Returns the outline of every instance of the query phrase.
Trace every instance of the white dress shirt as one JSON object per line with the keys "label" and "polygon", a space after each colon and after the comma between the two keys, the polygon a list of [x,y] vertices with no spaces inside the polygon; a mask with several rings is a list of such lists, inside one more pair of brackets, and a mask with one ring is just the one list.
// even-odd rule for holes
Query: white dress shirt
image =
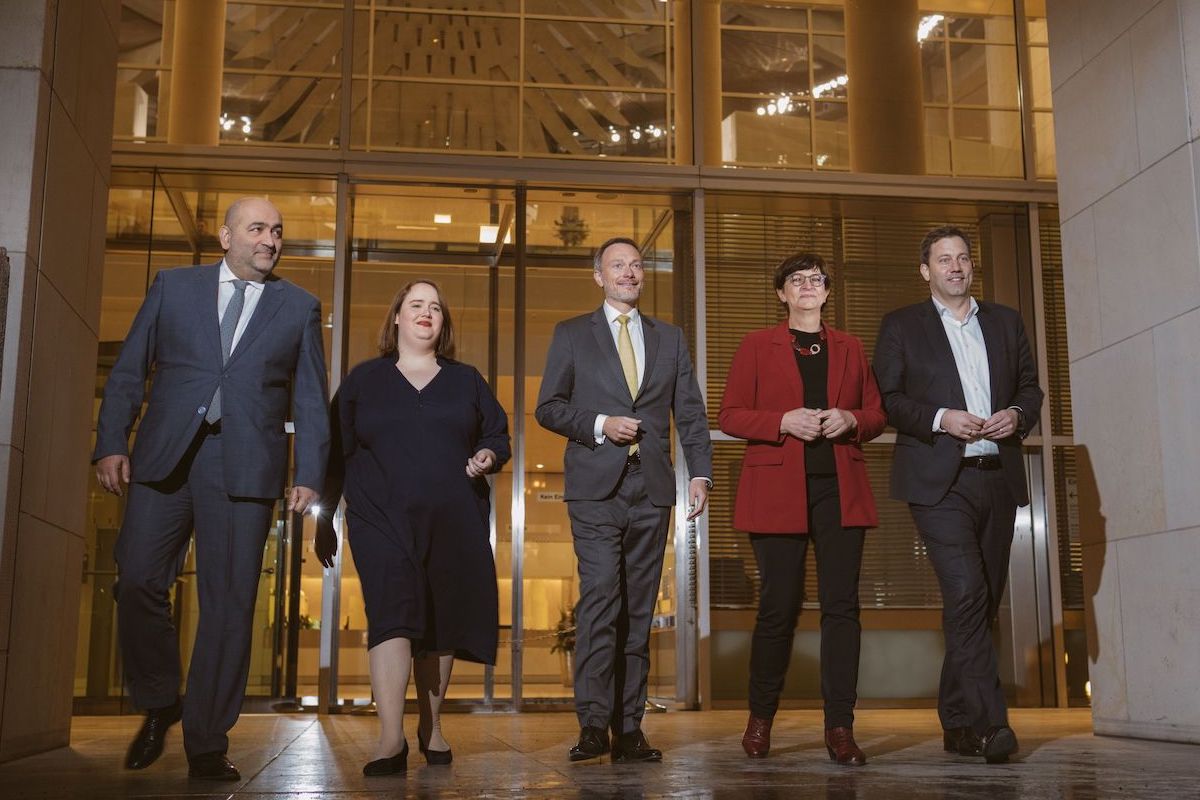
{"label": "white dress shirt", "polygon": [[[963,390],[968,412],[984,420],[992,416],[989,364],[983,332],[978,320],[979,305],[972,296],[967,316],[960,322],[950,310],[936,299],[932,298],[948,337]],[[998,444],[990,440],[980,439],[966,445],[964,455],[968,457],[999,454]],[[933,431],[940,431],[942,418],[948,408],[940,408],[933,419]]]}
{"label": "white dress shirt", "polygon": [[[257,281],[247,281],[244,299],[244,304],[234,334],[231,347],[231,356],[234,351],[252,316],[264,290],[264,283]],[[218,323],[221,319],[235,292],[233,282],[238,279],[223,258],[220,266],[218,300]]]}
{"label": "white dress shirt", "polygon": [[[625,314],[630,318],[627,324],[633,347],[639,389],[644,381],[645,369],[645,342],[640,315],[636,308]],[[613,307],[606,301],[602,305],[614,343],[619,352],[619,343],[618,339],[621,326],[617,318],[624,313]],[[604,414],[598,414],[594,424],[593,434],[597,443],[602,443],[604,439],[603,426],[609,415]]]}

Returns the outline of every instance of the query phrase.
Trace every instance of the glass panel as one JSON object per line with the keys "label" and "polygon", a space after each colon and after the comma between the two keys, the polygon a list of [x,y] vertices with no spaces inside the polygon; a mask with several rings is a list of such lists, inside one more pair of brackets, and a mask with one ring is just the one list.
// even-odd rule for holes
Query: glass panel
{"label": "glass panel", "polygon": [[668,4],[657,0],[591,0],[585,3],[564,3],[559,0],[525,0],[525,14],[531,14],[582,17],[602,17],[612,19],[637,20],[662,20],[666,18]]}
{"label": "glass panel", "polygon": [[731,25],[780,28],[803,30],[808,28],[808,16],[805,8],[778,3],[748,2],[721,2],[721,25]]}
{"label": "glass panel", "polygon": [[[348,363],[353,365],[376,356],[379,330],[395,292],[411,281],[423,278],[436,281],[453,316],[457,359],[474,366],[486,377],[494,371],[496,396],[507,410],[513,408],[512,349],[503,343],[511,340],[513,283],[511,262],[490,267],[499,223],[514,213],[511,193],[473,188],[359,186],[353,200],[352,247],[354,255],[350,293]],[[353,559],[353,530],[347,532],[349,559],[343,561],[341,643],[339,662],[339,696],[364,702],[370,695],[365,642],[366,620],[362,594]],[[492,503],[497,522],[496,557],[500,591],[500,641],[494,698],[511,696],[510,628],[511,624],[511,473],[507,468],[495,477]],[[476,700],[484,698],[485,667],[459,660],[455,665],[449,697]],[[497,305],[492,302],[493,280]],[[515,430],[510,414],[509,430]]]}
{"label": "glass panel", "polygon": [[813,36],[813,94],[815,98],[832,99],[846,99],[848,80],[844,37],[830,36]]}
{"label": "glass panel", "polygon": [[1027,19],[1027,30],[1028,40],[1031,45],[1044,45],[1048,44],[1048,28],[1046,18],[1033,18],[1031,17]]}
{"label": "glass panel", "polygon": [[955,109],[953,113],[954,136],[951,142],[953,172],[957,175],[995,176],[1000,177],[1020,177],[1023,173],[1023,166],[1020,123],[1020,112],[964,109]]}
{"label": "glass panel", "polygon": [[[566,655],[554,648],[560,623],[564,625],[579,596],[576,566],[566,505],[562,502],[564,439],[540,427],[533,416],[546,354],[555,325],[563,319],[597,309],[603,298],[592,277],[591,248],[617,234],[642,242],[653,230],[662,231],[644,253],[647,280],[638,306],[644,313],[669,321],[675,318],[673,305],[674,213],[667,198],[609,193],[531,192],[528,201],[530,255],[529,259],[526,332],[526,499],[523,624],[524,629],[523,682],[525,699],[572,697],[570,664]],[[674,626],[665,615],[674,613],[673,535],[668,536],[663,581],[656,612],[664,626],[652,629],[650,694],[674,698]]]}
{"label": "glass panel", "polygon": [[150,138],[165,139],[167,131],[167,109],[171,71],[163,70],[118,68],[114,99],[113,134],[115,140],[144,140]]}
{"label": "glass panel", "polygon": [[1040,179],[1052,179],[1056,177],[1056,154],[1054,134],[1054,121],[1053,114],[1049,112],[1033,112],[1034,143],[1036,164],[1036,177]]}
{"label": "glass panel", "polygon": [[665,28],[661,26],[641,26],[588,23],[564,20],[528,20],[525,26],[526,58],[526,79],[535,83],[562,83],[586,86],[605,86],[651,88],[664,88],[666,84],[666,67]]}
{"label": "glass panel", "polygon": [[753,164],[783,167],[810,167],[812,163],[810,131],[812,126],[808,103],[784,101],[788,109],[782,114],[778,112],[778,99],[725,97],[722,103],[722,159],[728,163]]}
{"label": "glass panel", "polygon": [[835,32],[839,33],[844,32],[844,16],[842,11],[838,10],[812,9],[812,27],[815,32]]}
{"label": "glass panel", "polygon": [[810,91],[809,66],[809,39],[805,33],[764,32],[726,29],[721,32],[721,54],[722,88],[723,92],[765,94],[806,94]]}
{"label": "glass panel", "polygon": [[923,96],[925,103],[949,103],[949,78],[946,57],[947,46],[943,41],[931,39],[926,41],[921,45],[922,79]]}
{"label": "glass panel", "polygon": [[337,147],[340,118],[340,80],[231,73],[226,72],[224,77],[220,140],[224,142],[263,142],[331,147]]}
{"label": "glass panel", "polygon": [[[463,10],[485,12],[496,12],[515,13],[519,11],[521,0],[370,0],[371,5],[384,7],[429,9],[440,10]],[[356,0],[356,7],[364,7],[367,3],[363,0]]]}
{"label": "glass panel", "polygon": [[1048,47],[1030,47],[1029,51],[1030,61],[1030,72],[1033,97],[1031,107],[1038,109],[1048,109],[1052,107],[1052,89]]}
{"label": "glass panel", "polygon": [[342,37],[341,27],[342,10],[332,3],[329,8],[288,7],[229,2],[225,16],[227,20],[224,64],[226,68],[249,69],[280,73],[295,72],[336,74],[340,72]]}
{"label": "glass panel", "polygon": [[118,47],[118,62],[122,64],[152,65],[169,64],[170,39],[173,23],[175,0],[150,0],[149,2],[123,3],[121,10]]}
{"label": "glass panel", "polygon": [[355,81],[352,126],[353,146],[371,149],[387,149],[392,148],[495,153],[518,153],[517,112],[519,105],[517,88],[500,86],[463,86],[442,84],[375,81],[368,94],[366,81]]}
{"label": "glass panel", "polygon": [[1015,51],[1014,47],[954,43],[950,45],[952,101],[957,104],[1016,107],[1018,103],[1018,88]]}
{"label": "glass panel", "polygon": [[[947,15],[941,27],[949,39],[971,39],[1010,44],[1015,43],[1015,32],[1012,17],[1012,6],[1010,1],[992,4],[998,7],[998,15],[985,17],[959,16]],[[955,5],[966,5],[960,2]],[[940,35],[939,31],[934,35]]]}
{"label": "glass panel", "polygon": [[668,158],[670,134],[666,117],[667,96],[662,94],[539,89],[531,87],[525,90],[525,129],[524,152],[532,154],[539,153],[634,157],[648,160]]}
{"label": "glass panel", "polygon": [[519,61],[520,22],[509,18],[388,12],[381,10],[370,13],[356,12],[355,27],[356,42],[354,68],[356,75],[421,77],[484,81],[514,81],[518,79]]}
{"label": "glass panel", "polygon": [[928,174],[935,175],[951,175],[951,155],[949,125],[949,112],[947,108],[927,107],[925,111],[925,129],[926,169]]}
{"label": "glass panel", "polygon": [[814,157],[816,166],[820,169],[837,170],[848,170],[850,165],[848,113],[847,103],[825,102],[816,102],[813,127],[815,152]]}

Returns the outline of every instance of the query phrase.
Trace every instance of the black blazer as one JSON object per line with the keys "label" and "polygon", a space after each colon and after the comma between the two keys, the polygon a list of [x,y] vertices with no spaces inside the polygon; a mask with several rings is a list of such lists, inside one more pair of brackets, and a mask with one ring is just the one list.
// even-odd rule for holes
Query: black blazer
{"label": "black blazer", "polygon": [[[192,443],[218,385],[222,388],[222,441],[225,489],[233,496],[264,498],[281,497],[287,476],[288,446],[284,425],[290,411],[295,423],[295,484],[321,490],[329,446],[326,378],[319,300],[304,290],[280,278],[268,278],[253,315],[227,363],[223,364],[217,308],[219,264],[163,270],[156,275],[138,312],[106,384],[99,414],[93,461],[112,454],[127,455],[129,435],[147,399],[131,458],[131,479],[136,482],[156,482],[168,477]],[[152,382],[146,399],[148,377]]]}
{"label": "black blazer", "polygon": [[[930,506],[942,500],[958,473],[966,443],[945,434],[932,432],[933,421],[939,408],[966,409],[966,401],[948,337],[932,299],[895,310],[883,318],[872,363],[889,422],[898,432],[891,473],[891,495],[894,499]],[[1022,423],[1017,434],[997,443],[1004,473],[1018,505],[1028,505],[1029,497],[1021,450],[1021,441],[1038,422],[1043,395],[1037,381],[1037,371],[1021,318],[1016,310],[993,303],[979,302],[978,320],[982,330],[988,357],[992,412],[1015,405],[1022,410]]]}

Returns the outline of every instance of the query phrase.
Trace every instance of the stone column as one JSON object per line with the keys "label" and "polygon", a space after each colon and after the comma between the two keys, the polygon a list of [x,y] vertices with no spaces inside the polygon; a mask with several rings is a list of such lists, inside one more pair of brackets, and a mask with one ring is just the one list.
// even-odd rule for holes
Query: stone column
{"label": "stone column", "polygon": [[720,3],[709,0],[693,0],[694,10],[691,16],[692,26],[692,101],[695,106],[694,116],[696,128],[695,136],[700,145],[697,155],[700,165],[720,165],[722,161],[721,45],[720,26]]}
{"label": "stone column", "polygon": [[226,0],[176,0],[173,24],[173,53],[170,86],[170,111],[167,128],[167,136],[169,144],[217,145],[219,140],[219,119],[221,112],[221,98],[226,12]]}
{"label": "stone column", "polygon": [[920,19],[917,0],[845,0],[845,24],[847,57],[850,166],[852,172],[903,174],[925,174],[925,162],[920,49],[916,34]]}

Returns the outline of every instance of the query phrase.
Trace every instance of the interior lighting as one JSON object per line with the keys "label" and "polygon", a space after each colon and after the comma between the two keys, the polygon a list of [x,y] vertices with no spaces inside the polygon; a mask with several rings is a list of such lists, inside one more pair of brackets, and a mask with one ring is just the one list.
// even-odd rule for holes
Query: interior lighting
{"label": "interior lighting", "polygon": [[452,214],[436,213],[435,212],[433,220],[435,224],[445,225],[452,223]]}
{"label": "interior lighting", "polygon": [[621,141],[621,137],[619,133],[613,131],[610,135],[610,141],[614,143],[618,143]]}
{"label": "interior lighting", "polygon": [[917,33],[917,39],[919,43],[925,41],[932,33],[935,28],[945,19],[944,15],[938,14],[934,14],[922,18],[918,26]]}
{"label": "interior lighting", "polygon": [[636,129],[631,132],[631,138],[635,140],[635,141],[639,141],[642,136],[642,132],[638,129]]}
{"label": "interior lighting", "polygon": [[759,106],[756,110],[756,114],[760,116],[762,116],[766,114],[767,113],[765,108],[761,106]]}
{"label": "interior lighting", "polygon": [[[499,233],[499,225],[479,225],[479,236],[478,241],[482,244],[495,244]],[[504,242],[506,244],[510,244],[512,235],[511,228],[506,235]]]}
{"label": "interior lighting", "polygon": [[845,87],[848,83],[848,76],[844,74],[818,85],[813,88],[812,95],[815,100],[839,87]]}

